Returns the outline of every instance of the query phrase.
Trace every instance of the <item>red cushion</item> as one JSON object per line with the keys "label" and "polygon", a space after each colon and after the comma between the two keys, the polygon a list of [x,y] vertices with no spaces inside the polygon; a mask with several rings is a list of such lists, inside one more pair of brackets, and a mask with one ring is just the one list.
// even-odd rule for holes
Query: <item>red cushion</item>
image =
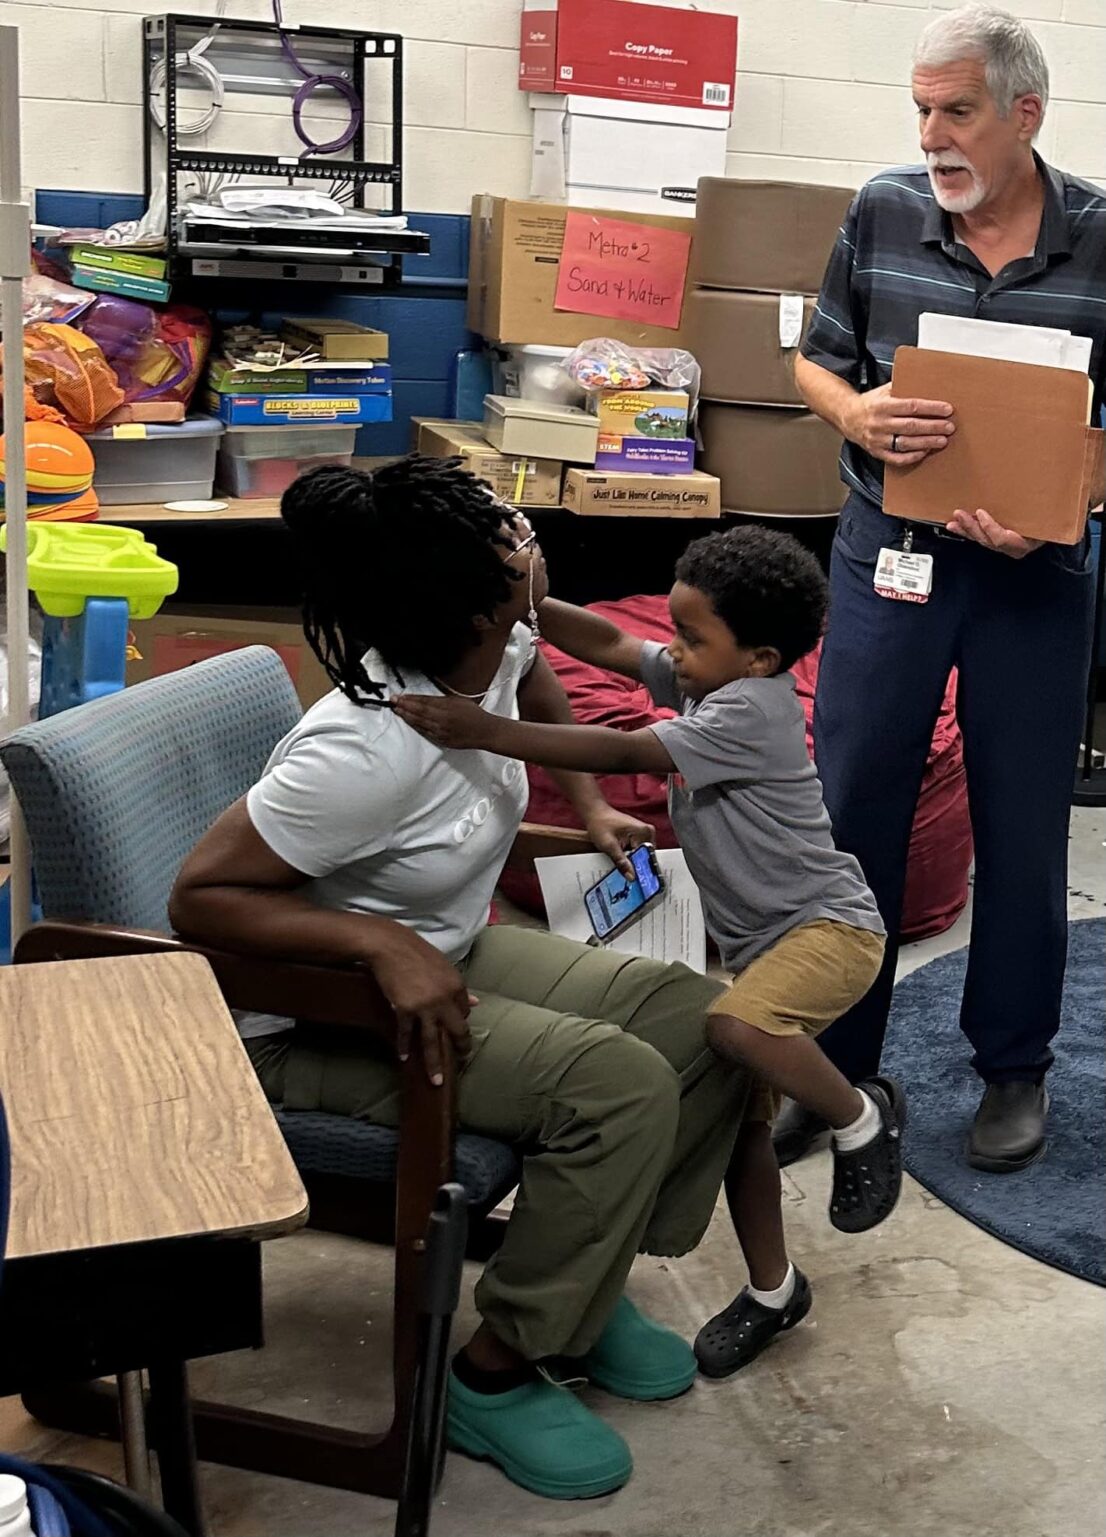
{"label": "red cushion", "polygon": [[[903,940],[914,940],[942,932],[954,922],[966,904],[972,848],[961,737],[955,716],[955,674],[951,675],[934,736],[912,832],[902,924]],[[563,683],[579,722],[637,730],[674,712],[658,709],[643,685],[572,659],[543,641],[543,651]],[[662,776],[639,774],[602,777],[599,782],[611,804],[655,825],[658,846],[672,847],[676,842],[667,812],[666,782]],[[637,636],[666,642],[672,634],[665,597],[637,596],[589,606]],[[575,814],[545,770],[529,766],[530,794],[527,820],[561,826],[577,825]],[[529,911],[542,911],[536,878],[508,870],[500,882],[505,894]],[[794,670],[807,721],[808,746],[813,747],[811,725],[819,652],[802,659]]]}

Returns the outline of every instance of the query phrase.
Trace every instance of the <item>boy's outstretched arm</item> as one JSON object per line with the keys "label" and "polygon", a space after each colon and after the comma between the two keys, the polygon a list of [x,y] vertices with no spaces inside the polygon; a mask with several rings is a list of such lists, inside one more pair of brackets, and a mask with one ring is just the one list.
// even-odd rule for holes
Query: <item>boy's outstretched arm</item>
{"label": "boy's outstretched arm", "polygon": [[455,749],[480,749],[553,768],[602,774],[646,772],[666,774],[674,769],[673,761],[655,734],[649,729],[626,732],[599,726],[550,725],[510,720],[486,711],[470,700],[403,694],[392,701],[399,718],[440,747]]}
{"label": "boy's outstretched arm", "polygon": [[608,619],[582,608],[554,599],[546,599],[541,605],[539,619],[542,636],[557,648],[578,659],[640,681],[641,677],[640,662],[643,644],[642,640],[622,630]]}

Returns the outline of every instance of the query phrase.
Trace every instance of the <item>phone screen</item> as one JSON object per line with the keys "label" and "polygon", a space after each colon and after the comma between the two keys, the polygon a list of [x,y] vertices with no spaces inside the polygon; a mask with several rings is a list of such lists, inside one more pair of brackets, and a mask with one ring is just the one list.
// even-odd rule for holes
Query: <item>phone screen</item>
{"label": "phone screen", "polygon": [[594,930],[598,938],[605,938],[647,904],[661,889],[661,882],[653,866],[651,850],[644,845],[633,851],[630,857],[637,878],[630,881],[616,869],[612,871],[585,894],[585,903]]}

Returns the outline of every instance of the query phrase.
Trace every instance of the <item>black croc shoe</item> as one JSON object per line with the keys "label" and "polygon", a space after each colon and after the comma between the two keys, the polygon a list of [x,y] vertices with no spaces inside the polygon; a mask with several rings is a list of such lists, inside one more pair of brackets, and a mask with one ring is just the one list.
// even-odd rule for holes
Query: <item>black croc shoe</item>
{"label": "black croc shoe", "polygon": [[829,1213],[831,1224],[841,1232],[858,1233],[875,1227],[888,1217],[897,1203],[901,1188],[901,1135],[906,1119],[905,1100],[897,1083],[888,1078],[873,1078],[858,1085],[875,1103],[881,1119],[880,1130],[872,1140],[859,1149],[849,1152],[833,1151],[834,1173]]}
{"label": "black croc shoe", "polygon": [[695,1340],[694,1350],[701,1374],[714,1379],[725,1378],[747,1366],[781,1333],[791,1329],[805,1317],[812,1305],[812,1291],[806,1278],[796,1267],[794,1288],[788,1304],[781,1309],[767,1307],[754,1300],[744,1288],[728,1307],[705,1324]]}

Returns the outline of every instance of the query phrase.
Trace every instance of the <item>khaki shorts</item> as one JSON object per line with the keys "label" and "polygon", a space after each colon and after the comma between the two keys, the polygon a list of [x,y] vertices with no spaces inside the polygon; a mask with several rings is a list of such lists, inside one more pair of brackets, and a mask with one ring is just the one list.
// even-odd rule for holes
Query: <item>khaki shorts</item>
{"label": "khaki shorts", "polygon": [[[864,997],[874,982],[882,962],[886,942],[881,935],[840,922],[820,919],[791,931],[738,975],[728,990],[711,1005],[711,1014],[730,1015],[759,1030],[774,1036],[818,1035]],[[779,1110],[779,1097],[769,1085],[759,1080],[753,1087],[745,1117],[747,1121],[773,1120]]]}

